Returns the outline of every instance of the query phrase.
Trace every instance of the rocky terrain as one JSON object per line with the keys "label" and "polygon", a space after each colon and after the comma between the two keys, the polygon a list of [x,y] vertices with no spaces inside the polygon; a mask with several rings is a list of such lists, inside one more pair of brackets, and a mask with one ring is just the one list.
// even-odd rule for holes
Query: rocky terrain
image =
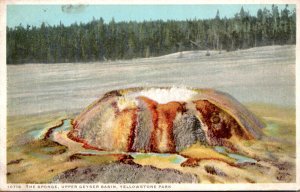
{"label": "rocky terrain", "polygon": [[69,170],[57,176],[53,179],[53,183],[198,183],[198,180],[196,176],[191,174],[184,174],[174,169],[159,169],[155,167],[151,166],[141,166],[136,164],[132,165],[120,163],[113,163],[106,165],[101,165],[88,167],[76,168]]}

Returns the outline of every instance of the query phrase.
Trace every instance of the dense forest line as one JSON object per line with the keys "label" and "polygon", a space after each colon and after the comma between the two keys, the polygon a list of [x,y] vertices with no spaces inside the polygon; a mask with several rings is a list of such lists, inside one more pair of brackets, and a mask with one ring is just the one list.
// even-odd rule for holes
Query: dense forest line
{"label": "dense forest line", "polygon": [[193,19],[182,21],[169,20],[167,21],[160,20],[139,22],[132,21],[126,22],[115,22],[113,18],[109,23],[105,23],[103,19],[94,19],[90,22],[85,24],[81,23],[79,24],[75,23],[69,26],[65,26],[61,23],[56,26],[50,26],[42,23],[40,27],[30,26],[23,27],[22,25],[12,28],[7,28],[7,64],[34,63],[84,62],[135,58],[144,57],[158,56],[180,51],[193,50],[225,50],[229,51],[259,46],[291,44],[295,44],[296,40],[296,10],[290,10],[287,4],[284,10],[279,11],[277,5],[273,5],[270,11],[266,8],[258,10],[256,16],[252,16],[242,8],[233,18],[220,18],[220,14],[218,10],[214,19]]}

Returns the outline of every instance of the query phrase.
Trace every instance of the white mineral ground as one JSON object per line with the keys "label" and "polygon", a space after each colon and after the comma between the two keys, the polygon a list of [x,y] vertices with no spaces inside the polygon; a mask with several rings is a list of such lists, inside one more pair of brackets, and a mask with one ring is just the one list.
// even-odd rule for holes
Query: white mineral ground
{"label": "white mineral ground", "polygon": [[265,103],[274,104],[282,106],[295,106],[295,45],[286,45],[284,46],[275,46],[259,47],[250,49],[231,52],[222,51],[222,53],[211,51],[211,56],[205,56],[206,51],[191,51],[158,57],[120,61],[67,64],[39,64],[11,65],[7,66],[8,89],[8,116],[24,114],[31,114],[52,111],[71,111],[79,112],[106,92],[115,89],[140,86],[170,86],[208,88],[212,88],[227,92],[243,103]]}

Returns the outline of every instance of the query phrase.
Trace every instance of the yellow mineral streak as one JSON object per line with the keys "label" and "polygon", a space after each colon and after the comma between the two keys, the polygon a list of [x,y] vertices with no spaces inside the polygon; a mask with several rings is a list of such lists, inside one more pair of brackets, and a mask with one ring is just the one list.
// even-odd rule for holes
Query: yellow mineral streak
{"label": "yellow mineral streak", "polygon": [[204,146],[198,143],[197,143],[180,152],[181,155],[192,158],[199,159],[215,159],[223,161],[231,164],[235,163],[235,161],[234,159],[217,152],[211,148]]}
{"label": "yellow mineral streak", "polygon": [[116,120],[114,124],[113,132],[112,136],[113,134],[112,140],[113,138],[113,149],[119,151],[127,151],[128,149],[129,139],[133,123],[136,110],[132,109],[128,110],[124,110],[117,115]]}

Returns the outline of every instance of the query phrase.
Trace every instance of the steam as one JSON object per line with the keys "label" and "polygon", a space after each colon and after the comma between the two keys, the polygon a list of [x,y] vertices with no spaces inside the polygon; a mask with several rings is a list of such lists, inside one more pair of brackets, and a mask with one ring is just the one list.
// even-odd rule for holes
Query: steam
{"label": "steam", "polygon": [[197,92],[194,91],[187,88],[173,87],[169,89],[163,88],[153,88],[145,90],[143,90],[139,92],[130,93],[130,94],[125,96],[127,100],[130,99],[135,99],[136,97],[143,96],[153,100],[161,104],[167,103],[173,101],[186,101],[192,99],[196,94],[197,96]]}

